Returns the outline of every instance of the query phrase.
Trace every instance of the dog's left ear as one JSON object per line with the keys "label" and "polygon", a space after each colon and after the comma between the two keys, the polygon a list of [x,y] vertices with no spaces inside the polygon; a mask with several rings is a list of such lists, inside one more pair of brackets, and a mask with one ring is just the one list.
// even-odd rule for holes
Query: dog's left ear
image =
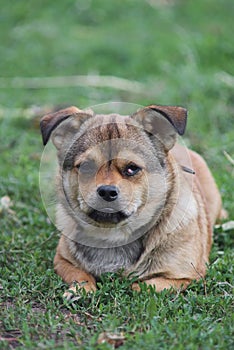
{"label": "dog's left ear", "polygon": [[76,107],[72,106],[65,109],[60,110],[56,112],[50,113],[46,115],[41,119],[40,126],[41,132],[42,134],[43,144],[46,145],[52,135],[52,141],[58,150],[66,140],[70,141],[74,134],[79,128],[81,124],[91,116],[91,111],[82,111]]}
{"label": "dog's left ear", "polygon": [[146,131],[158,137],[161,142],[164,146],[167,151],[168,151],[175,145],[176,139],[177,134],[183,135],[186,127],[187,117],[187,111],[185,108],[176,106],[169,106],[151,105],[141,109],[132,115],[132,118],[142,125],[145,130]]}
{"label": "dog's left ear", "polygon": [[65,109],[64,109],[54,112],[48,114],[43,117],[42,118],[40,122],[40,126],[43,142],[44,145],[46,145],[51,135],[51,134],[58,126],[60,124],[65,120],[71,116],[76,114],[80,112],[80,110],[76,107],[72,106]]}

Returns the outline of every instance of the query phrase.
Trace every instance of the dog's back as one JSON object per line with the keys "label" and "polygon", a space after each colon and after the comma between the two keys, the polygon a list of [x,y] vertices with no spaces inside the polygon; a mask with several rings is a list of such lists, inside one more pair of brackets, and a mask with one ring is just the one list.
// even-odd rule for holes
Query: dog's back
{"label": "dog's back", "polygon": [[[171,152],[179,164],[190,167],[194,170],[195,174],[195,180],[197,184],[206,203],[206,207],[212,227],[218,219],[224,218],[226,214],[222,207],[222,203],[220,193],[218,189],[214,179],[205,161],[199,154],[180,145],[177,143],[171,151]],[[189,165],[187,163],[189,158]],[[188,175],[188,177],[192,175]]]}

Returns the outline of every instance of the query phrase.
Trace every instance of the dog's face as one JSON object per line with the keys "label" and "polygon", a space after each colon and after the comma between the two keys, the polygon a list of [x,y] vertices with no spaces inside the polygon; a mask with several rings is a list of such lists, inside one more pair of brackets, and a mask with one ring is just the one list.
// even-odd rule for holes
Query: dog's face
{"label": "dog's face", "polygon": [[61,203],[73,217],[89,224],[104,228],[125,228],[131,234],[150,223],[157,221],[164,207],[167,197],[171,175],[167,162],[168,151],[173,147],[176,139],[176,133],[182,134],[185,128],[186,120],[186,111],[179,107],[150,106],[142,109],[131,116],[121,116],[116,114],[102,115],[95,115],[91,112],[85,112],[73,107],[46,116],[42,119],[41,127],[44,143],[46,143],[52,132],[52,140],[58,151],[58,156],[60,167],[59,188]]}
{"label": "dog's face", "polygon": [[67,154],[65,155],[62,167],[63,171],[64,188],[70,198],[73,210],[85,213],[87,217],[100,225],[111,226],[123,223],[135,214],[139,215],[142,208],[144,208],[151,197],[155,198],[158,203],[155,203],[158,211],[161,207],[160,203],[163,203],[166,189],[165,188],[164,170],[160,163],[163,163],[163,155],[159,148],[156,150],[152,145],[148,137],[136,126],[130,124],[131,121],[126,118],[113,115],[107,116],[96,116],[86,124],[86,127],[82,134],[75,138]]}

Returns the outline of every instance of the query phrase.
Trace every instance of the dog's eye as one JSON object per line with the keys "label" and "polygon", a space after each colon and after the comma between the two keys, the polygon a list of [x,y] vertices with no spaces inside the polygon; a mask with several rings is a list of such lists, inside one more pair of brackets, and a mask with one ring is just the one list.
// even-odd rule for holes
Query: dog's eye
{"label": "dog's eye", "polygon": [[126,166],[123,172],[125,174],[123,175],[129,176],[133,176],[137,174],[138,172],[142,170],[140,167],[135,164],[130,164]]}
{"label": "dog's eye", "polygon": [[93,161],[86,161],[82,163],[76,166],[76,167],[82,175],[83,174],[88,174],[86,175],[90,174],[90,175],[95,173],[97,169],[96,166],[95,162]]}

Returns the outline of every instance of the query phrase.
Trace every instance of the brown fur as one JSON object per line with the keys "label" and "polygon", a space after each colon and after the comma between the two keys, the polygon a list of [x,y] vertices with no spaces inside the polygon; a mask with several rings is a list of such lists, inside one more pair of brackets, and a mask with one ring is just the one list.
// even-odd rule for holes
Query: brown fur
{"label": "brown fur", "polygon": [[[45,145],[51,134],[53,142],[57,148],[60,170],[57,180],[58,195],[57,224],[62,233],[54,260],[55,270],[69,286],[76,280],[79,288],[84,288],[87,292],[96,290],[95,278],[108,271],[113,272],[123,269],[126,275],[132,273],[147,284],[155,286],[156,291],[171,288],[186,288],[191,281],[205,276],[206,267],[212,242],[212,226],[221,215],[221,198],[214,180],[204,160],[196,153],[176,144],[176,133],[183,135],[186,123],[186,110],[180,107],[173,107],[152,105],[137,112],[133,116],[105,115],[94,115],[91,111],[85,112],[73,107],[45,116],[42,120],[41,129]],[[117,186],[119,193],[118,201],[109,203],[107,210],[97,194],[97,188],[103,185]],[[141,170],[133,176],[126,175],[126,170],[131,163],[136,164]],[[191,168],[195,171],[195,175],[188,174],[181,169],[181,165]],[[132,288],[140,290],[136,282]],[[72,291],[76,291],[77,286],[71,286]],[[112,214],[113,210],[121,214]]]}

